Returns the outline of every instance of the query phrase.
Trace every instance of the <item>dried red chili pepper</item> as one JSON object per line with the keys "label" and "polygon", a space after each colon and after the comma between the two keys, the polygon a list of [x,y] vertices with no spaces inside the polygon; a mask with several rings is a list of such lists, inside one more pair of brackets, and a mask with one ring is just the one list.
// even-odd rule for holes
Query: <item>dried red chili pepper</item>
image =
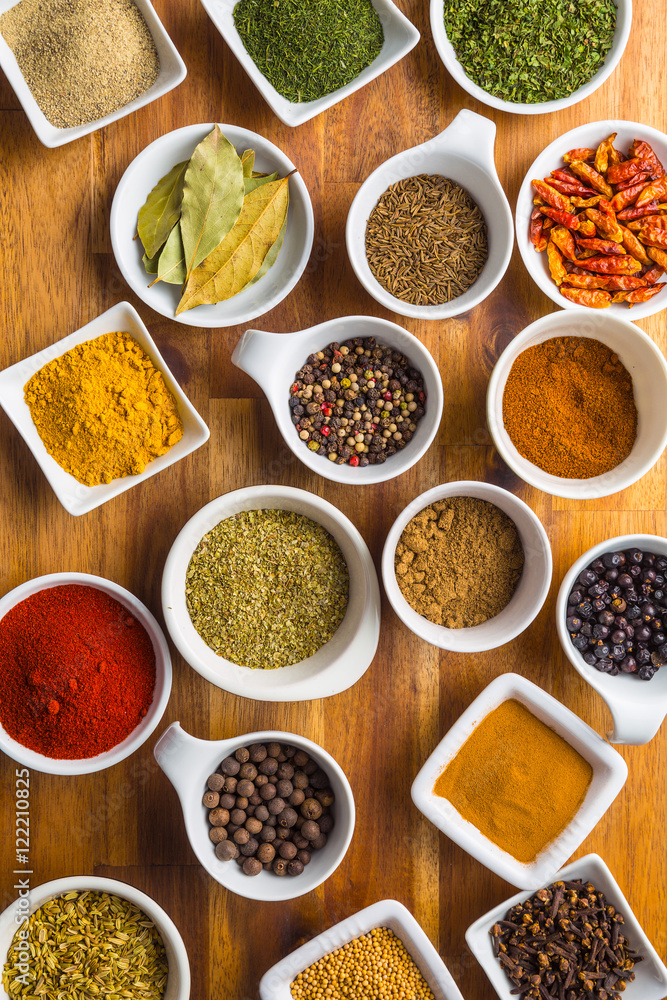
{"label": "dried red chili pepper", "polygon": [[561,253],[550,238],[547,247],[547,255],[551,277],[559,287],[567,275]]}
{"label": "dried red chili pepper", "polygon": [[[593,222],[596,228],[601,235],[618,243],[622,242],[622,233],[620,225],[616,222],[612,220],[608,214],[595,208],[585,209],[585,213],[588,219]],[[602,199],[599,206],[602,206],[604,199]]]}
{"label": "dried red chili pepper", "polygon": [[638,231],[638,237],[646,246],[667,249],[667,229],[651,225],[645,225]]}
{"label": "dried red chili pepper", "polygon": [[606,288],[610,290],[632,290],[645,287],[647,283],[645,276],[634,276],[610,275],[606,280]]}
{"label": "dried red chili pepper", "polygon": [[617,194],[631,187],[634,187],[638,185],[645,185],[650,178],[650,174],[647,170],[634,175],[627,181],[615,185]]}
{"label": "dried red chili pepper", "polygon": [[544,233],[543,217],[539,206],[532,209],[530,224],[530,237],[536,251],[541,252],[545,250],[547,245],[547,238]]}
{"label": "dried red chili pepper", "polygon": [[663,283],[633,291],[625,292],[619,292],[614,295],[612,302],[618,302],[623,301],[627,302],[630,306],[648,301],[654,296],[663,290],[667,286]]}
{"label": "dried red chili pepper", "polygon": [[606,289],[609,287],[608,283],[610,279],[601,275],[587,274],[581,274],[569,272],[567,278],[567,284],[575,288],[594,289]]}
{"label": "dried red chili pepper", "polygon": [[577,240],[577,247],[581,247],[585,249],[592,250],[598,253],[605,254],[620,255],[626,252],[619,244],[613,241],[596,238],[585,238]]}
{"label": "dried red chili pepper", "polygon": [[572,288],[562,284],[560,290],[562,295],[569,300],[577,304],[593,308],[605,308],[611,305],[612,299],[611,295],[607,291],[601,290],[591,290],[579,288]]}
{"label": "dried red chili pepper", "polygon": [[555,209],[548,206],[542,206],[540,209],[541,213],[552,219],[560,225],[568,229],[579,229],[580,221],[576,214]]}
{"label": "dried red chili pepper", "polygon": [[646,161],[638,157],[634,157],[623,162],[609,167],[606,174],[606,179],[609,184],[621,184],[630,179],[641,172],[646,171],[650,168],[650,164]]}
{"label": "dried red chili pepper", "polygon": [[79,759],[92,757],[109,750],[126,738],[144,717],[152,700],[155,681],[155,655],[149,634],[124,606],[102,591],[89,586],[63,585],[38,591],[11,609],[0,621],[0,721],[10,736],[22,745],[53,759]]}
{"label": "dried red chili pepper", "polygon": [[667,197],[667,174],[663,174],[663,176],[649,183],[640,193],[636,201],[636,206],[641,207],[653,200],[657,200]]}
{"label": "dried red chili pepper", "polygon": [[594,189],[607,197],[611,198],[613,194],[611,186],[607,183],[603,176],[596,171],[591,165],[582,161],[574,160],[569,163],[572,171]]}
{"label": "dried red chili pepper", "polygon": [[655,264],[644,273],[642,277],[645,283],[650,285],[656,283],[663,274],[663,269],[657,264]]}
{"label": "dried red chili pepper", "polygon": [[646,182],[640,182],[617,192],[611,199],[611,204],[614,211],[619,212],[625,209],[634,202],[646,186]]}
{"label": "dried red chili pepper", "polygon": [[545,180],[554,188],[561,193],[569,197],[574,196],[582,197],[594,193],[584,186],[580,184],[567,182],[552,177]]}
{"label": "dried red chili pepper", "polygon": [[662,229],[667,229],[667,215],[648,215],[638,220],[630,221],[628,223],[627,228],[634,231],[639,231],[644,225],[648,225]]}
{"label": "dried red chili pepper", "polygon": [[641,269],[641,264],[627,253],[626,255],[613,257],[611,256],[605,257],[601,256],[588,258],[585,263],[585,269],[596,273],[611,274],[634,274]]}
{"label": "dried red chili pepper", "polygon": [[663,270],[667,272],[667,252],[657,247],[647,247],[647,255],[660,266]]}
{"label": "dried red chili pepper", "polygon": [[564,154],[563,159],[566,164],[570,164],[573,160],[578,161],[594,161],[595,157],[595,150],[588,148],[576,148]]}
{"label": "dried red chili pepper", "polygon": [[573,205],[579,208],[585,208],[597,205],[602,197],[602,195],[598,194],[588,198],[576,196],[572,196],[571,200]]}
{"label": "dried red chili pepper", "polygon": [[571,232],[564,225],[559,225],[553,229],[550,235],[551,238],[558,248],[563,256],[573,262],[578,262],[575,243]]}
{"label": "dried red chili pepper", "polygon": [[586,218],[582,215],[579,216],[580,221],[577,235],[586,238],[592,238],[596,236],[597,232],[595,225],[592,221]]}
{"label": "dried red chili pepper", "polygon": [[571,213],[572,206],[570,200],[544,181],[536,180],[532,180],[531,182],[539,197],[549,205],[554,208]]}
{"label": "dried red chili pepper", "polygon": [[629,229],[622,227],[623,231],[623,246],[627,252],[638,260],[643,264],[649,266],[650,262],[642,243]]}
{"label": "dried red chili pepper", "polygon": [[665,169],[652,148],[646,141],[634,139],[629,153],[633,157],[640,157],[651,164],[651,173],[652,179],[656,180],[665,173]]}

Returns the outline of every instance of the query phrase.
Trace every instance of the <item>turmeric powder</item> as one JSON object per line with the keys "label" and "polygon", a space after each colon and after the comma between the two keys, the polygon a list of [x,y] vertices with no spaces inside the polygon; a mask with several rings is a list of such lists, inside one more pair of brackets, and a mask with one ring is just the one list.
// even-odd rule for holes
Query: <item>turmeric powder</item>
{"label": "turmeric powder", "polygon": [[127,332],[112,332],[81,344],[41,368],[24,386],[25,399],[37,430],[47,450],[63,469],[83,484],[92,487],[123,476],[140,474],[152,459],[167,452],[183,436],[183,427],[174,397],[167,386],[163,376],[140,346]]}

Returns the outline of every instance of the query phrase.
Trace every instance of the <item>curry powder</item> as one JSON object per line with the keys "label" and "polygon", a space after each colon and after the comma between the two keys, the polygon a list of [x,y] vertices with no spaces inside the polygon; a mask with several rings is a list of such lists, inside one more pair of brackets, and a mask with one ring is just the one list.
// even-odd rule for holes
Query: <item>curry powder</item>
{"label": "curry powder", "polygon": [[47,450],[63,469],[84,485],[93,486],[110,482],[116,478],[143,473],[147,463],[168,451],[184,434],[176,402],[161,373],[139,345],[127,332],[113,332],[80,344],[41,368],[24,386],[25,398],[35,426]]}
{"label": "curry powder", "polygon": [[449,800],[463,818],[471,823],[486,837],[517,860],[524,863],[532,863],[541,851],[559,835],[577,812],[585,797],[593,775],[591,764],[572,746],[519,702],[510,698],[490,712],[476,727],[455,756],[446,766],[435,782],[434,793]]}

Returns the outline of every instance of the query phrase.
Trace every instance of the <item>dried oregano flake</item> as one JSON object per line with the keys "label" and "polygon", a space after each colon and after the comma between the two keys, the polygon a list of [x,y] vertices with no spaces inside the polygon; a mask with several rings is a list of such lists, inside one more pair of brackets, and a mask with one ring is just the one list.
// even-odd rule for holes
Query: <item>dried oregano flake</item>
{"label": "dried oregano flake", "polygon": [[302,515],[282,509],[248,510],[223,520],[202,538],[191,558],[186,575],[186,603],[193,625],[206,644],[218,654],[233,662],[247,667],[268,669],[294,664],[312,655],[331,638],[344,618],[347,606],[349,579],[346,563],[337,543],[321,525]]}

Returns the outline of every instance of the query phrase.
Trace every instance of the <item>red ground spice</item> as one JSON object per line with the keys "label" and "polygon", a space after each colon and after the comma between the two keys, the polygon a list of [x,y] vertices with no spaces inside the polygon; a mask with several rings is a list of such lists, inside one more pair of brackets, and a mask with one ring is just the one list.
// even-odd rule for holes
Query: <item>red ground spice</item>
{"label": "red ground spice", "polygon": [[14,606],[0,621],[0,721],[8,734],[23,746],[54,759],[87,759],[109,750],[124,740],[145,716],[152,701],[156,675],[154,648],[145,627],[120,603],[94,586],[65,585],[42,590]]}

